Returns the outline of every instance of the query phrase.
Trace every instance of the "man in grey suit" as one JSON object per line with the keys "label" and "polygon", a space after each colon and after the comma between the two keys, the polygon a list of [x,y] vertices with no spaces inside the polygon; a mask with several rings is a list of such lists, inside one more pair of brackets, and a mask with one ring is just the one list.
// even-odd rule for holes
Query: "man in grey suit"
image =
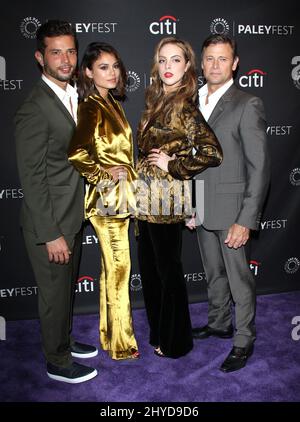
{"label": "man in grey suit", "polygon": [[48,21],[37,30],[37,49],[35,57],[42,70],[42,77],[17,112],[15,119],[15,131],[18,168],[24,195],[21,213],[21,223],[26,246],[38,287],[38,301],[43,351],[46,359],[48,376],[53,379],[74,384],[89,380],[97,375],[96,369],[73,362],[73,357],[86,358],[96,356],[98,351],[95,347],[73,341],[71,334],[73,302],[81,248],[81,228],[83,220],[84,187],[77,171],[69,164],[67,154],[69,143],[76,125],[77,95],[76,91],[69,83],[77,64],[77,44],[76,37],[69,23],[61,21]]}
{"label": "man in grey suit", "polygon": [[[200,110],[215,133],[223,149],[223,162],[219,167],[205,170],[198,178],[204,180],[204,220],[201,226],[197,226],[197,235],[203,264],[207,279],[209,308],[207,326],[192,329],[194,338],[203,339],[212,336],[227,338],[234,336],[233,348],[223,363],[220,369],[225,372],[235,371],[245,366],[248,358],[252,354],[255,337],[255,310],[256,302],[255,281],[249,268],[246,247],[251,230],[258,230],[262,209],[269,183],[269,160],[266,142],[266,124],[263,104],[260,99],[238,89],[233,83],[233,73],[236,69],[239,61],[234,40],[226,36],[216,34],[209,37],[204,41],[202,49],[202,68],[207,84],[199,90]],[[233,329],[231,309],[232,299],[235,307],[235,333]],[[193,229],[195,223],[191,222],[188,226]]]}

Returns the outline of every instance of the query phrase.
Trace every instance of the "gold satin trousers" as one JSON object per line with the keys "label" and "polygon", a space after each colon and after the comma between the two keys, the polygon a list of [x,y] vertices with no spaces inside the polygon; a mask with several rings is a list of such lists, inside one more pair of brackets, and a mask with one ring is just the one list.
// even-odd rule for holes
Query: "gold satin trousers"
{"label": "gold satin trousers", "polygon": [[129,281],[131,266],[128,230],[129,228],[129,218],[120,218],[93,216],[90,221],[94,228],[100,243],[101,255],[100,294],[100,342],[103,350],[107,350],[110,356],[114,359],[124,359],[132,357],[133,353],[138,350],[133,328],[129,291]]}

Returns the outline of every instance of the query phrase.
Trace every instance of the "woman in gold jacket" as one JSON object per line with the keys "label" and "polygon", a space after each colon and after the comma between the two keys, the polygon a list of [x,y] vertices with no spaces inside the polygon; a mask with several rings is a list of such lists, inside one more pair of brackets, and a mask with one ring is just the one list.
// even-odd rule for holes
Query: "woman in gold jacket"
{"label": "woman in gold jacket", "polygon": [[117,51],[109,44],[96,42],[88,45],[81,63],[78,81],[78,89],[80,102],[78,110],[78,124],[69,149],[69,160],[88,182],[85,199],[85,217],[89,219],[95,230],[101,247],[100,306],[100,343],[113,359],[139,358],[139,354],[133,329],[129,293],[130,257],[128,233],[130,212],[133,198],[129,184],[137,178],[133,166],[132,132],[118,99],[124,97],[126,78],[126,71]]}
{"label": "woman in gold jacket", "polygon": [[138,212],[139,226],[138,255],[145,303],[150,329],[150,343],[154,348],[154,353],[161,357],[177,358],[186,354],[192,349],[193,345],[187,293],[181,259],[182,223],[191,213],[184,210],[192,208],[185,203],[189,196],[184,183],[180,184],[180,180],[187,180],[210,166],[218,166],[222,160],[222,150],[214,134],[203,118],[196,104],[197,92],[197,80],[195,66],[195,55],[190,45],[184,41],[170,37],[162,39],[156,47],[151,75],[152,83],[146,92],[146,108],[141,120],[138,135],[139,156],[137,166],[139,179],[138,192]]}

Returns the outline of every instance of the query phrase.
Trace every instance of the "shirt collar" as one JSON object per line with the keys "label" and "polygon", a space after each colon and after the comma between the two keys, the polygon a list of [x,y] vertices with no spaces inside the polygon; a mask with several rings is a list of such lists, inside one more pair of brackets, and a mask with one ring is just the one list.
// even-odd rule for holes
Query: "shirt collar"
{"label": "shirt collar", "polygon": [[66,89],[66,90],[63,89],[55,83],[48,78],[43,74],[42,77],[43,81],[52,89],[62,102],[63,102],[67,95],[67,97],[77,98],[78,96],[76,89],[69,84],[67,84]]}
{"label": "shirt collar", "polygon": [[[214,92],[213,94],[209,95],[209,102],[214,101],[218,101],[222,96],[230,87],[234,82],[232,77],[229,81],[228,81]],[[207,96],[208,92],[208,88],[206,83],[204,86],[199,89],[199,97]]]}

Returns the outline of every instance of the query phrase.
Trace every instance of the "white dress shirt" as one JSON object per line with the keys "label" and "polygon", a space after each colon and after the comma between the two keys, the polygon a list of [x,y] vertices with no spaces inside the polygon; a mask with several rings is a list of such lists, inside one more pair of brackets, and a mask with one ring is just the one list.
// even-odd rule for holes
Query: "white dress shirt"
{"label": "white dress shirt", "polygon": [[[234,82],[233,79],[231,79],[228,81],[218,89],[212,94],[208,95],[208,91],[207,84],[206,84],[202,87],[199,90],[199,95],[200,111],[207,122],[216,105],[219,100],[230,87]],[[207,97],[208,102],[206,105],[206,99]]]}
{"label": "white dress shirt", "polygon": [[43,81],[50,87],[62,102],[69,112],[76,123],[77,123],[77,117],[78,99],[78,95],[76,89],[69,84],[67,84],[66,89],[66,90],[63,89],[55,83],[48,78],[43,74],[42,77]]}

